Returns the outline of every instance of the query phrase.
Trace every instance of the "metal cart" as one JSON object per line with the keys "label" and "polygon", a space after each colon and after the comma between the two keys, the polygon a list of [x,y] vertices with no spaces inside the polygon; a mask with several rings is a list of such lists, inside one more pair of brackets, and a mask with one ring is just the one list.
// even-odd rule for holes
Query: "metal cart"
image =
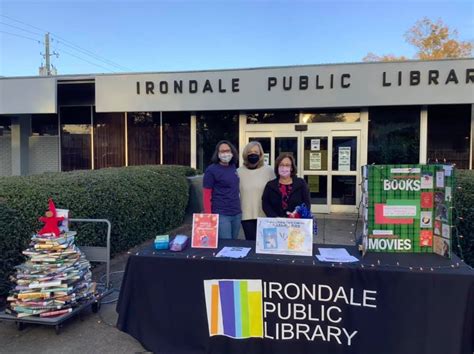
{"label": "metal cart", "polygon": [[107,223],[107,234],[106,247],[80,246],[80,251],[84,253],[88,261],[106,263],[106,282],[102,291],[98,293],[91,299],[74,308],[71,312],[55,317],[47,318],[43,318],[35,316],[30,316],[19,318],[6,313],[4,311],[0,311],[0,320],[14,322],[19,330],[23,330],[26,324],[35,324],[51,326],[55,327],[56,334],[60,333],[62,323],[72,317],[78,316],[81,317],[82,312],[89,307],[96,314],[100,309],[102,299],[113,291],[110,287],[110,270],[111,230],[111,223],[105,219],[69,219],[69,222],[102,223]]}

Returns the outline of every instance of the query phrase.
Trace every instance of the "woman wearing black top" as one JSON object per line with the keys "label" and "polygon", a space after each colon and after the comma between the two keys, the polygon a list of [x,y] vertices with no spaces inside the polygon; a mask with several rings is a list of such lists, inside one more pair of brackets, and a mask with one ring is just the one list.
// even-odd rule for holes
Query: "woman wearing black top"
{"label": "woman wearing black top", "polygon": [[293,212],[295,208],[303,203],[310,209],[310,196],[308,186],[304,180],[296,176],[296,165],[293,156],[287,153],[283,153],[275,160],[275,173],[277,177],[266,184],[262,197],[262,208],[267,217],[287,217],[287,213]]}

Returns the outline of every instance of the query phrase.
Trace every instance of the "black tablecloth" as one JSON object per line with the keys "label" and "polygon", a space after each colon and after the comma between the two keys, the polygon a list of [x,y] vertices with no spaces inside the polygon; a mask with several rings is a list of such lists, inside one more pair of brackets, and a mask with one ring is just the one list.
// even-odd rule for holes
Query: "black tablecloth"
{"label": "black tablecloth", "polygon": [[[245,259],[226,259],[213,257],[217,250],[188,249],[181,253],[149,249],[129,257],[116,310],[119,315],[117,327],[140,341],[146,349],[159,353],[278,353],[287,354],[314,353],[437,354],[472,353],[474,348],[474,271],[458,259],[448,260],[436,255],[392,254],[368,254],[359,262],[350,264],[322,263],[311,257],[298,257],[255,254],[254,248]],[[325,292],[330,288],[341,297],[324,302],[322,297],[315,300],[310,298],[280,299],[274,291],[272,300],[263,295],[263,300],[281,305],[281,314],[271,313],[264,319],[266,330],[263,338],[236,339],[220,335],[210,337],[203,281],[211,279],[261,279],[264,284],[284,285],[294,296],[298,286],[320,286]],[[294,317],[284,320],[288,310],[295,302],[320,315],[311,321],[300,321]],[[255,243],[243,241],[220,241],[219,247],[233,245],[252,247]],[[346,247],[350,253],[360,257],[355,247]],[[311,331],[297,334],[297,326]],[[362,293],[368,291],[365,306]],[[330,313],[325,311],[332,306],[337,307]],[[315,247],[338,247],[325,245],[315,245]],[[325,314],[332,319],[320,319]],[[281,327],[287,325],[285,334]]]}

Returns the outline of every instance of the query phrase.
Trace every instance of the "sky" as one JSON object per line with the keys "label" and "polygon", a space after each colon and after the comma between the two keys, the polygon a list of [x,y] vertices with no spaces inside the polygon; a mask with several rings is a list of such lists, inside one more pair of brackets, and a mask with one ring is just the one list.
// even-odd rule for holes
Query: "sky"
{"label": "sky", "polygon": [[323,1],[266,1],[260,0],[220,1],[178,0],[170,1],[94,0],[72,1],[68,0],[46,1],[0,0],[0,76],[33,76],[38,74],[38,68],[44,60],[40,54],[44,49],[44,34],[51,32],[51,50],[59,53],[59,57],[52,56],[51,61],[60,74],[110,73],[115,72],[153,72],[199,70],[353,62],[359,62],[369,53],[403,55],[412,59],[417,51],[404,41],[404,33],[420,19],[426,17],[435,20],[440,18],[451,28],[459,32],[458,39],[474,42],[474,0],[410,0],[388,1],[381,0]]}

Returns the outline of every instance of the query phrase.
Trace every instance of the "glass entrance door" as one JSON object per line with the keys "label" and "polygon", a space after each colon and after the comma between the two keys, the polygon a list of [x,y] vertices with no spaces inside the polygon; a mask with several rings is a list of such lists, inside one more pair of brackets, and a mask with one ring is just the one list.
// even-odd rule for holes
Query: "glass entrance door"
{"label": "glass entrance door", "polygon": [[286,132],[246,132],[246,142],[257,140],[261,143],[269,163],[273,168],[275,159],[280,153],[287,152],[292,154],[295,158],[298,169],[298,176],[304,178],[310,190],[311,204],[312,211],[321,213],[340,212],[354,213],[359,199],[359,188],[360,178],[359,174],[360,168],[360,130],[348,130],[340,131],[336,130],[295,132],[290,130]]}

